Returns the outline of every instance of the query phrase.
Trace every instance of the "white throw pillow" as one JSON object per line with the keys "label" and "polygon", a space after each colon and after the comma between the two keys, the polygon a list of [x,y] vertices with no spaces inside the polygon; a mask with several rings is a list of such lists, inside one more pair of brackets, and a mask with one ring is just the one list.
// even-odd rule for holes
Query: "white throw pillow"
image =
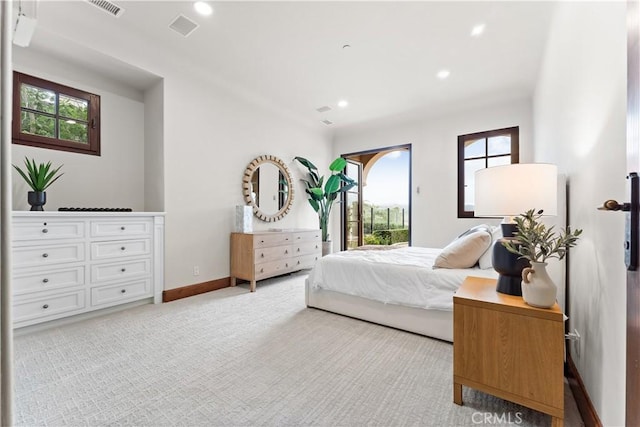
{"label": "white throw pillow", "polygon": [[492,242],[488,249],[481,255],[478,261],[480,269],[489,269],[493,268],[492,261],[493,248],[499,238],[500,239],[502,236],[502,231],[500,226],[493,227],[491,232],[492,238]]}
{"label": "white throw pillow", "polygon": [[475,265],[482,254],[490,247],[492,239],[491,234],[485,231],[478,231],[464,236],[455,240],[445,247],[437,257],[434,264],[434,268],[470,268]]}

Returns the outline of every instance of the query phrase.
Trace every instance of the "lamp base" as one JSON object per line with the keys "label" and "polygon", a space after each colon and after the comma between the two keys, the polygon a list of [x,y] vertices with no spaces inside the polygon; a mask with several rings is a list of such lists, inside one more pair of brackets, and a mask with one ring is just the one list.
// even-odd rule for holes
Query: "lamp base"
{"label": "lamp base", "polygon": [[508,276],[504,275],[499,275],[497,283],[496,291],[501,293],[506,294],[517,296],[522,296],[521,281],[522,281],[521,277]]}

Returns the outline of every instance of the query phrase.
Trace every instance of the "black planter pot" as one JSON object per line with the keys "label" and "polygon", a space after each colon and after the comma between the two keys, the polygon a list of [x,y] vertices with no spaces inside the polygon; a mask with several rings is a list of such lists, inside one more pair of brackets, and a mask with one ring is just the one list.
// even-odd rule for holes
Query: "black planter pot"
{"label": "black planter pot", "polygon": [[31,211],[44,211],[43,206],[46,202],[46,192],[28,191],[28,202],[31,206]]}

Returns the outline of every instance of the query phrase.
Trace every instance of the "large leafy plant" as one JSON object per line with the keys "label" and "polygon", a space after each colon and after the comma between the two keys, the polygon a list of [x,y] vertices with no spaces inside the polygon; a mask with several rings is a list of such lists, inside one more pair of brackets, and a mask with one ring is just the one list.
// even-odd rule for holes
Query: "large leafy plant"
{"label": "large leafy plant", "polygon": [[330,174],[325,183],[324,176],[320,176],[317,167],[307,159],[300,157],[293,158],[306,168],[308,172],[306,179],[301,179],[305,184],[309,203],[314,210],[318,214],[319,226],[322,231],[322,241],[329,241],[328,226],[331,210],[340,193],[345,192],[357,185],[356,181],[346,175],[342,172],[346,166],[347,162],[344,158],[339,157],[332,162],[329,167]]}
{"label": "large leafy plant", "polygon": [[18,166],[14,165],[13,166],[32,189],[34,192],[43,192],[52,184],[64,174],[62,173],[58,174],[62,166],[52,169],[51,161],[45,164],[41,162],[38,166],[33,158],[30,160],[25,156],[25,162],[26,172]]}
{"label": "large leafy plant", "polygon": [[543,211],[536,211],[532,209],[513,219],[517,225],[517,230],[514,240],[504,240],[503,244],[509,252],[516,254],[532,262],[546,262],[547,259],[552,258],[562,259],[566,256],[568,249],[575,246],[583,230],[579,229],[572,231],[569,226],[559,232],[559,234],[555,233],[553,226],[548,228],[540,221]]}

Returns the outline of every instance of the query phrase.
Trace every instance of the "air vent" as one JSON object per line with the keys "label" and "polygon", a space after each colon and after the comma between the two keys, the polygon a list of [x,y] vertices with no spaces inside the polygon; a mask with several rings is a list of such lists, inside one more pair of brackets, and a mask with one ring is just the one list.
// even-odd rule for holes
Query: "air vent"
{"label": "air vent", "polygon": [[323,123],[327,125],[331,125],[334,123],[329,120],[322,120],[322,124]]}
{"label": "air vent", "polygon": [[109,14],[116,17],[120,17],[124,12],[125,10],[119,6],[107,0],[85,0],[89,3]]}
{"label": "air vent", "polygon": [[187,38],[194,30],[198,28],[199,25],[183,15],[178,15],[170,25],[169,23],[169,28],[177,32]]}
{"label": "air vent", "polygon": [[329,111],[332,109],[328,106],[323,106],[318,108],[317,107],[316,111],[320,112],[320,113],[328,111]]}

